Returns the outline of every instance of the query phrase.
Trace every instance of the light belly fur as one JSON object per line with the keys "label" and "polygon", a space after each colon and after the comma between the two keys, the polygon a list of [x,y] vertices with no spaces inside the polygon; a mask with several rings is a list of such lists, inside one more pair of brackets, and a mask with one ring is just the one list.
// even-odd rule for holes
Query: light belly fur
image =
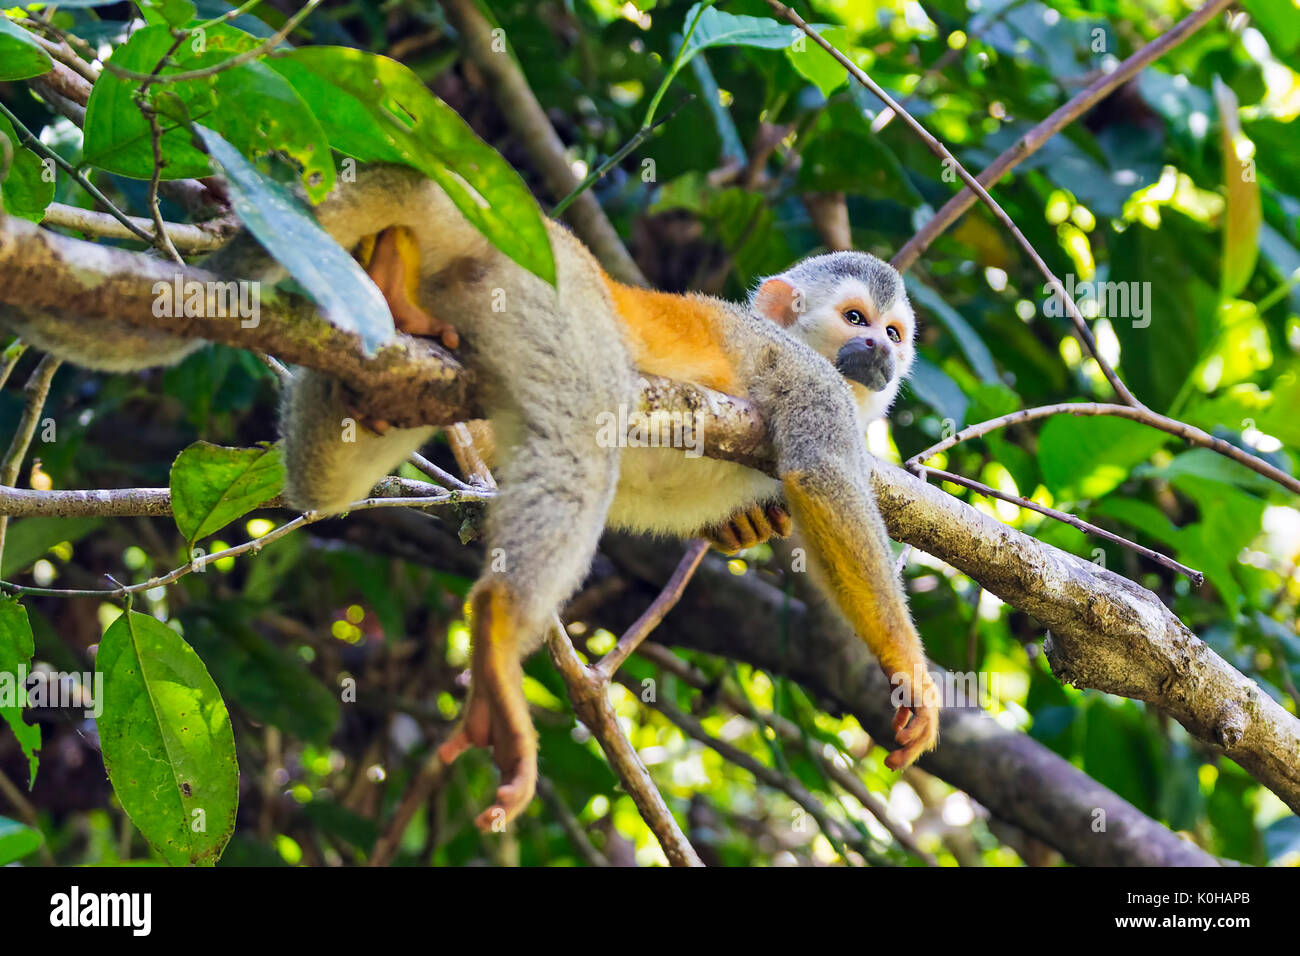
{"label": "light belly fur", "polygon": [[644,533],[691,537],[753,504],[777,498],[781,484],[769,476],[737,464],[703,457],[687,457],[680,448],[625,448],[622,453],[619,484],[606,521],[610,527]]}

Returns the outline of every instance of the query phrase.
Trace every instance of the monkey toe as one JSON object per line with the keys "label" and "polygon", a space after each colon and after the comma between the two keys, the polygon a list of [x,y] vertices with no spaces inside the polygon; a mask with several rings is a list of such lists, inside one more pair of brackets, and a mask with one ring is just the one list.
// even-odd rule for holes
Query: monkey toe
{"label": "monkey toe", "polygon": [[788,537],[792,530],[792,522],[789,514],[781,505],[769,505],[765,510],[766,515],[775,534],[782,538]]}

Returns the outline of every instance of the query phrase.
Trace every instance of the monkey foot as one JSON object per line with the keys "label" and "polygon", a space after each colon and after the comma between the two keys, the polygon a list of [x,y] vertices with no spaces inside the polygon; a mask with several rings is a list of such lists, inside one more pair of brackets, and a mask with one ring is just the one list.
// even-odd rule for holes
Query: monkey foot
{"label": "monkey foot", "polygon": [[[488,693],[472,689],[465,716],[461,724],[439,748],[438,756],[445,764],[449,764],[471,747],[492,747],[494,762],[501,772],[501,781],[496,793],[496,801],[476,818],[476,824],[485,832],[499,832],[528,807],[534,794],[537,776],[535,731],[527,720],[520,726],[512,717],[517,707],[512,703],[493,700]],[[523,694],[520,688],[518,694],[522,703]]]}
{"label": "monkey foot", "polygon": [[727,521],[703,531],[702,537],[723,553],[732,554],[764,542],[775,536],[784,538],[790,534],[791,522],[789,514],[780,505],[753,505],[749,509],[738,512]]}
{"label": "monkey foot", "polygon": [[363,240],[357,253],[368,274],[378,287],[389,305],[397,330],[412,335],[438,338],[447,349],[456,349],[459,344],[458,333],[453,326],[434,317],[416,303],[420,274],[419,250],[411,229],[401,226],[393,226]]}
{"label": "monkey foot", "polygon": [[438,756],[445,763],[450,763],[471,746],[490,747],[501,776],[495,803],[477,817],[476,824],[484,831],[500,832],[530,804],[537,780],[537,741],[525,695],[518,647],[512,636],[517,627],[516,602],[504,586],[490,584],[477,588],[471,598],[473,641],[470,694],[462,721],[452,736],[439,747]]}
{"label": "monkey foot", "polygon": [[920,689],[914,686],[910,675],[900,672],[891,676],[894,692],[893,700],[897,701],[900,693],[902,702],[898,703],[892,727],[899,749],[892,752],[884,762],[890,770],[900,770],[910,765],[923,754],[938,745],[940,694],[926,671],[921,669],[922,678]]}

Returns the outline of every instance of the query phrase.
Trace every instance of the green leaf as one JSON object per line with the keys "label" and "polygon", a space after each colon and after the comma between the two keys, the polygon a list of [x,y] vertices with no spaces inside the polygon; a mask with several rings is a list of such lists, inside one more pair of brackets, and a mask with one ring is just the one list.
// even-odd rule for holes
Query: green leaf
{"label": "green leaf", "polygon": [[1243,0],[1242,5],[1251,16],[1269,42],[1275,55],[1280,56],[1300,48],[1300,0]]}
{"label": "green leaf", "polygon": [[1099,498],[1112,490],[1128,477],[1134,466],[1146,460],[1169,440],[1167,434],[1129,420],[1105,416],[1087,417],[1062,414],[1049,419],[1043,428],[1039,438],[1038,461],[1045,484],[1054,496],[1081,499]]}
{"label": "green leaf", "polygon": [[395,60],[345,47],[316,46],[296,49],[273,62],[274,68],[287,78],[320,120],[335,148],[364,161],[401,161],[426,174],[445,190],[459,211],[506,256],[553,285],[556,269],[542,213],[522,179],[496,151],[479,139],[455,111],[429,92],[419,77]]}
{"label": "green leaf", "polygon": [[[210,173],[210,160],[191,141],[188,124],[201,120],[249,158],[279,152],[299,163],[303,186],[314,202],[323,198],[333,185],[335,172],[326,135],[312,111],[278,72],[255,60],[208,77],[152,86],[148,96],[163,118],[164,179]],[[150,178],[154,165],[152,133],[135,99],[140,83],[104,71],[93,88],[86,121],[86,161],[119,174],[136,178]],[[215,25],[202,32],[202,43],[192,40],[169,55],[174,64],[160,69],[161,76],[214,66],[257,46],[259,39],[227,25]],[[158,25],[139,30],[114,53],[110,61],[135,72],[151,72],[175,43],[168,26]]]}
{"label": "green leaf", "polygon": [[150,844],[172,865],[215,863],[234,829],[238,797],[238,772],[233,733],[225,703],[199,657],[173,629],[147,615],[127,610],[109,627],[99,645],[95,668],[103,677],[103,713],[97,721],[102,751],[109,778],[125,811]]}
{"label": "green leaf", "polygon": [[160,21],[171,26],[178,27],[183,26],[191,21],[197,13],[195,5],[188,0],[136,0],[147,21],[153,23]]}
{"label": "green leaf", "polygon": [[0,817],[0,866],[6,865],[22,858],[39,849],[43,842],[43,835],[38,831],[11,819]]}
{"label": "green leaf", "polygon": [[[791,48],[798,38],[804,36],[803,32],[775,18],[729,14],[710,6],[700,14],[698,22],[682,48],[680,65],[684,65],[698,52],[709,47],[728,46],[745,46],[769,49]],[[697,3],[688,10],[684,19],[685,28],[689,29],[702,5]],[[819,33],[826,25],[815,25]]]}
{"label": "green leaf", "polygon": [[13,730],[29,764],[29,789],[34,783],[39,761],[37,753],[41,745],[41,728],[37,725],[29,725],[23,720],[22,711],[28,702],[24,681],[34,653],[34,642],[26,611],[15,598],[4,596],[0,598],[0,715]]}
{"label": "green leaf", "polygon": [[1214,97],[1220,114],[1223,175],[1227,193],[1223,235],[1223,262],[1221,280],[1221,291],[1224,298],[1233,298],[1244,288],[1254,271],[1259,254],[1259,233],[1262,220],[1261,199],[1254,158],[1255,146],[1241,131],[1236,94],[1216,76],[1214,80]]}
{"label": "green leaf", "polygon": [[[84,158],[87,163],[123,176],[144,179],[152,177],[154,162],[151,128],[135,100],[140,83],[118,76],[106,67],[95,82],[87,107],[85,122]],[[171,119],[159,119],[162,127],[161,147],[165,162],[161,177],[167,180],[211,175],[209,158],[191,143],[191,133],[174,116],[180,112],[195,121],[216,111],[215,76],[151,87],[151,99]],[[171,55],[176,64],[160,68],[161,76],[212,66],[256,45],[256,39],[228,26],[208,30],[200,51],[185,43]],[[138,73],[151,73],[176,42],[168,26],[155,24],[138,30],[110,56],[108,63]]]}
{"label": "green leaf", "polygon": [[11,215],[35,222],[42,220],[46,208],[53,199],[55,188],[54,176],[46,174],[46,166],[40,157],[30,150],[19,146],[17,135],[7,117],[0,115],[0,136],[10,139],[13,150],[13,160],[7,176],[0,185],[0,197],[3,201],[3,209]]}
{"label": "green leaf", "polygon": [[380,290],[346,250],[319,226],[306,207],[277,183],[261,173],[215,131],[196,125],[198,135],[227,176],[234,211],[264,248],[279,261],[320,307],[326,318],[339,328],[358,335],[367,354],[371,354],[396,336],[391,313]]}
{"label": "green leaf", "polygon": [[33,36],[22,28],[0,15],[0,81],[11,80],[19,80],[43,74],[52,69],[52,63],[49,56],[41,47]]}
{"label": "green leaf", "polygon": [[279,446],[262,443],[252,448],[228,448],[200,441],[183,450],[174,461],[170,473],[171,503],[177,526],[191,546],[199,539],[213,533],[278,494],[284,482],[284,466]]}
{"label": "green leaf", "polygon": [[[848,80],[848,70],[819,45],[801,33],[804,42],[797,45],[789,44],[786,48],[786,55],[798,73],[817,87],[825,98]],[[830,27],[817,33],[843,53],[850,46],[851,34],[846,27]]]}

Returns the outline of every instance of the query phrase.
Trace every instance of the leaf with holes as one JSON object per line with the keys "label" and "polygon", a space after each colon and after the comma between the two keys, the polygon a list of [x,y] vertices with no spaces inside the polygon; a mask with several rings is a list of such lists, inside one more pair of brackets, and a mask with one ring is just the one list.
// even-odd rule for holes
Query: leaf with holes
{"label": "leaf with holes", "polygon": [[233,832],[238,800],[238,771],[232,727],[224,701],[199,657],[174,630],[149,615],[127,610],[106,630],[96,655],[96,672],[103,675],[102,713],[97,722],[103,757],[112,786],[126,813],[152,846],[172,865],[214,864]]}

